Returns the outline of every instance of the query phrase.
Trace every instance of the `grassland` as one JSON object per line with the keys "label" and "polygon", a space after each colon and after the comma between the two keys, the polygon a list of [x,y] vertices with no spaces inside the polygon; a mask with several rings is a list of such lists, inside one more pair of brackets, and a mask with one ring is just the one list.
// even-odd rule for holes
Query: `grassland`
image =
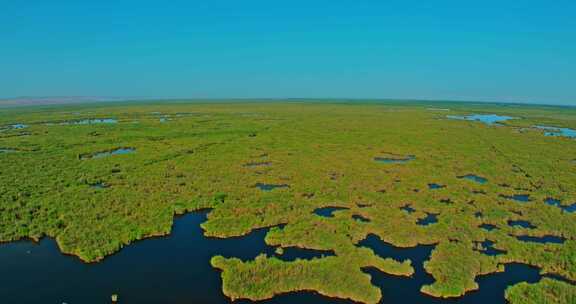
{"label": "grassland", "polygon": [[[423,243],[436,245],[424,269],[434,277],[435,283],[421,287],[422,292],[435,297],[457,297],[478,288],[475,277],[504,270],[507,263],[523,263],[576,282],[576,215],[544,203],[550,197],[567,205],[576,202],[576,140],[547,136],[530,126],[537,124],[576,128],[576,110],[569,108],[502,105],[474,105],[454,103],[370,103],[294,101],[290,102],[136,103],[18,108],[0,110],[0,127],[20,123],[29,126],[21,129],[7,127],[0,132],[0,148],[14,151],[0,154],[0,242],[54,237],[63,253],[74,255],[86,262],[96,262],[137,240],[170,233],[174,215],[207,208],[212,209],[202,226],[206,236],[223,238],[244,235],[257,228],[272,227],[265,239],[269,245],[334,251],[335,256],[305,261],[286,262],[262,255],[252,262],[215,256],[211,264],[222,271],[224,293],[231,298],[265,299],[289,291],[312,290],[328,296],[375,304],[383,295],[362,269],[370,266],[392,275],[410,275],[413,271],[410,262],[381,257],[358,243],[371,233],[396,247],[413,247]],[[525,293],[547,295],[552,289],[573,298],[573,285],[548,279],[534,285],[521,284],[510,289],[506,296],[520,304]],[[486,112],[521,117],[502,126],[488,126],[478,122],[447,120],[446,115]],[[515,236],[562,236],[563,244],[523,242]],[[489,239],[506,254],[491,256],[478,251],[478,243]],[[83,156],[121,148],[134,148],[134,153],[91,159]],[[384,164],[373,159],[390,155],[416,157],[406,163]],[[118,124],[61,124],[93,118],[115,118]],[[329,206],[346,207],[328,218],[313,214],[314,209]],[[439,222],[425,226],[416,223],[428,214],[436,214]],[[265,192],[253,187],[258,183],[289,186]],[[534,229],[509,226],[511,220],[529,220]],[[460,177],[471,173],[488,179],[484,185]],[[503,197],[518,194],[530,194],[530,202],[519,202]],[[408,203],[416,211],[410,214],[400,208]],[[490,231],[479,228],[483,223],[498,227]],[[429,182],[446,186],[439,189],[428,189]],[[360,215],[370,221],[357,221],[351,216]]]}

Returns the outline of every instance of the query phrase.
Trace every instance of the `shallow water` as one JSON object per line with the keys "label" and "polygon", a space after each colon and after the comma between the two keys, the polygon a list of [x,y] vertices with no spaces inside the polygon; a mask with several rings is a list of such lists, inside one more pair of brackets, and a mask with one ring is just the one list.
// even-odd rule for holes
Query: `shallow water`
{"label": "shallow water", "polygon": [[20,130],[26,128],[28,128],[28,125],[20,123],[15,123],[17,124],[12,124],[8,125],[0,126],[0,132],[2,132],[12,130]]}
{"label": "shallow water", "polygon": [[23,129],[28,127],[28,125],[19,123],[15,124],[13,124],[9,126],[10,128],[15,129]]}
{"label": "shallow water", "polygon": [[109,118],[105,118],[101,119],[87,119],[72,121],[68,121],[60,124],[68,124],[79,125],[98,124],[114,124],[118,123],[117,119]]}
{"label": "shallow water", "polygon": [[517,119],[514,117],[497,115],[495,114],[474,114],[470,115],[461,116],[453,115],[448,115],[447,118],[452,119],[458,120],[477,121],[484,123],[488,125],[500,125],[500,122],[502,122],[513,119]]}
{"label": "shallow water", "polygon": [[434,183],[430,183],[429,185],[428,183],[428,188],[431,190],[441,189],[447,187],[444,185],[442,185]]}
{"label": "shallow water", "polygon": [[477,244],[482,248],[478,250],[480,252],[486,255],[493,256],[504,254],[506,253],[506,251],[500,250],[493,247],[494,243],[494,242],[490,240],[486,240]]}
{"label": "shallow water", "polygon": [[417,223],[419,225],[425,226],[433,224],[438,222],[436,214],[428,213],[427,212],[427,216],[424,218],[418,220]]}
{"label": "shallow water", "polygon": [[483,224],[479,226],[481,228],[488,231],[491,231],[495,229],[498,229],[497,226],[490,224]]}
{"label": "shallow water", "polygon": [[250,162],[243,165],[245,167],[250,168],[263,166],[267,166],[271,165],[271,162],[266,161],[264,162]]}
{"label": "shallow water", "polygon": [[353,219],[358,221],[361,222],[370,222],[370,220],[369,219],[357,214],[356,214],[352,216]]}
{"label": "shallow water", "polygon": [[465,179],[473,181],[481,184],[485,184],[488,180],[486,178],[472,174],[466,174],[468,175],[460,176],[457,178],[464,179]]}
{"label": "shallow water", "polygon": [[83,155],[79,158],[84,159],[95,159],[107,157],[115,155],[120,155],[129,154],[135,151],[135,149],[133,148],[120,148],[108,151],[98,152],[94,154],[87,155]]}
{"label": "shallow water", "polygon": [[554,206],[559,208],[563,210],[565,212],[571,213],[576,212],[576,203],[566,206],[562,205],[560,200],[555,199],[551,198],[548,198],[544,201],[549,205]]}
{"label": "shallow water", "polygon": [[521,220],[509,220],[508,223],[508,225],[514,227],[518,227],[530,229],[533,229],[537,228],[536,226],[532,225],[529,221]]}
{"label": "shallow water", "polygon": [[406,163],[415,159],[415,156],[413,155],[408,155],[407,157],[403,158],[396,158],[380,157],[376,157],[375,156],[374,161],[381,163],[391,164],[396,163]]}
{"label": "shallow water", "polygon": [[510,196],[504,195],[500,195],[500,197],[511,200],[514,200],[520,202],[529,202],[530,200],[530,195],[528,194],[515,194]]}
{"label": "shallow water", "polygon": [[410,214],[416,211],[414,208],[413,208],[412,208],[409,204],[405,205],[399,208],[402,210]]}
{"label": "shallow water", "polygon": [[346,210],[349,208],[341,207],[323,207],[321,208],[315,209],[314,212],[317,215],[324,217],[334,217],[333,212],[340,210]]}
{"label": "shallow water", "polygon": [[270,184],[258,183],[254,185],[256,187],[263,191],[271,191],[278,188],[289,188],[289,185],[285,184]]}
{"label": "shallow water", "polygon": [[555,136],[571,138],[576,138],[576,130],[568,128],[564,128],[545,126],[540,126],[538,125],[534,127],[546,131],[543,133],[547,136]]}
{"label": "shallow water", "polygon": [[90,187],[97,189],[105,189],[110,187],[109,185],[102,182],[97,182],[99,183],[90,184]]}
{"label": "shallow water", "polygon": [[13,153],[18,152],[18,150],[6,148],[0,148],[0,154],[5,153]]}

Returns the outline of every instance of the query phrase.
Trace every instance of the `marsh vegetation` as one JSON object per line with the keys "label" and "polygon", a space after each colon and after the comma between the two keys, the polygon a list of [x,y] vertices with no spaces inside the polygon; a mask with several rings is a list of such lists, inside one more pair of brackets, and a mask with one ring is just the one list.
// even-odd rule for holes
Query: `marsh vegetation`
{"label": "marsh vegetation", "polygon": [[[0,112],[0,175],[0,242],[0,255],[24,240],[36,240],[73,257],[57,256],[90,269],[107,268],[116,257],[158,240],[139,240],[174,233],[174,216],[208,209],[205,219],[193,221],[201,238],[212,241],[202,256],[192,256],[213,277],[209,280],[230,299],[264,300],[298,296],[292,292],[316,293],[328,297],[367,303],[400,299],[389,284],[403,282],[420,302],[441,303],[444,298],[476,299],[493,290],[492,299],[524,304],[527,295],[554,300],[574,299],[576,275],[576,214],[572,212],[576,196],[576,173],[573,161],[576,141],[568,136],[549,136],[534,126],[547,125],[576,129],[576,110],[567,108],[440,103],[434,107],[450,109],[450,113],[465,119],[447,119],[444,111],[429,111],[430,104],[318,102],[222,103],[136,103],[13,109]],[[26,278],[3,284],[8,297],[21,296],[17,284],[25,285]],[[99,280],[107,278],[105,270],[83,293],[98,293]],[[169,269],[193,275],[195,269],[190,263]],[[65,293],[78,285],[66,279],[58,291]],[[169,264],[171,256],[161,249],[149,249],[161,255]],[[492,115],[486,124],[471,114]],[[19,269],[6,266],[3,272],[12,277]],[[25,251],[6,256],[6,261],[25,255]],[[194,251],[190,245],[179,248],[175,241],[174,250]],[[236,248],[215,245],[230,240]],[[116,290],[105,290],[106,298]],[[326,298],[313,296],[315,303]],[[152,259],[143,259],[142,263],[154,263]],[[257,235],[261,241],[249,241]]]}

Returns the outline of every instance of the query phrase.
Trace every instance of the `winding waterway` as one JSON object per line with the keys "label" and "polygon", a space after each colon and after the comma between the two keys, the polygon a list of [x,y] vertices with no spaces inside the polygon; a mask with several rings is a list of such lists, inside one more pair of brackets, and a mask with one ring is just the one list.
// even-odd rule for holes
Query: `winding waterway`
{"label": "winding waterway", "polygon": [[[94,304],[110,303],[111,294],[119,294],[119,303],[225,303],[229,300],[222,294],[220,273],[211,267],[209,261],[212,256],[219,254],[228,257],[237,257],[245,260],[252,259],[262,253],[289,261],[298,258],[311,258],[334,254],[330,252],[315,252],[303,249],[288,249],[279,257],[275,252],[275,248],[265,244],[264,239],[267,229],[259,229],[243,237],[222,239],[204,237],[200,225],[206,218],[206,212],[195,212],[177,218],[170,236],[143,240],[130,245],[99,263],[85,264],[75,257],[62,255],[54,241],[47,238],[36,244],[28,241],[0,244],[0,292],[2,303],[41,303]],[[377,254],[401,260],[411,259],[416,269],[415,275],[410,278],[387,275],[373,269],[365,269],[372,277],[372,282],[383,290],[383,303],[504,303],[503,292],[508,285],[523,281],[536,282],[540,277],[537,269],[517,264],[506,266],[506,272],[479,277],[480,290],[472,292],[461,298],[447,301],[430,297],[418,292],[421,286],[433,282],[432,277],[424,272],[422,263],[428,259],[433,246],[420,246],[408,249],[397,248],[383,242],[372,234],[358,245],[372,248]],[[327,298],[311,292],[302,292],[280,295],[262,303],[349,303],[348,301]],[[245,300],[238,303],[250,303]]]}

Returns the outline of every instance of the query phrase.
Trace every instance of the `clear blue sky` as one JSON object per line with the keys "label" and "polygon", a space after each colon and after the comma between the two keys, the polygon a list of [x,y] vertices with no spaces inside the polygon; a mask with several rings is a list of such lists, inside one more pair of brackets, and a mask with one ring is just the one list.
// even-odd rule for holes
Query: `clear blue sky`
{"label": "clear blue sky", "polygon": [[0,97],[81,95],[92,96],[193,97],[334,97],[451,99],[556,103],[576,105],[576,0],[523,1],[505,0],[463,1],[429,0],[417,1],[305,0],[276,1],[230,0],[179,1],[79,0],[2,0],[0,7]]}

